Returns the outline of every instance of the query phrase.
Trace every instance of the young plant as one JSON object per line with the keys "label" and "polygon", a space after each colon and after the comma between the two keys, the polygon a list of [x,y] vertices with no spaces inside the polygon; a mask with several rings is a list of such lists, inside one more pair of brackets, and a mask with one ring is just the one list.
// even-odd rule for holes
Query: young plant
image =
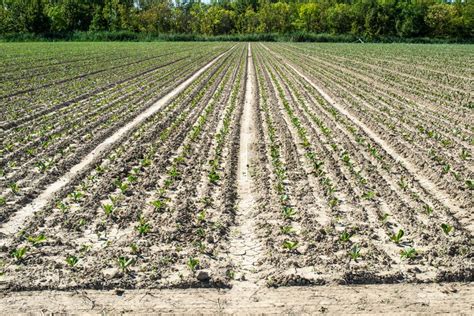
{"label": "young plant", "polygon": [[139,219],[139,223],[136,229],[139,233],[141,235],[145,235],[150,232],[151,228],[150,224],[149,224],[143,216],[142,215]]}
{"label": "young plant", "polygon": [[433,208],[426,204],[423,207],[424,211],[427,215],[431,215],[433,212]]}
{"label": "young plant", "polygon": [[79,260],[76,256],[72,255],[68,255],[66,258],[66,262],[70,267],[74,267],[78,262]]}
{"label": "young plant", "polygon": [[71,193],[70,196],[76,204],[77,203],[81,200],[80,199],[85,195],[82,192],[78,191],[75,191]]}
{"label": "young plant", "polygon": [[354,245],[349,252],[349,255],[351,259],[357,262],[357,258],[358,260],[361,256],[360,252],[361,250],[360,246],[358,245]]}
{"label": "young plant", "polygon": [[369,200],[373,200],[375,198],[376,194],[374,191],[368,191],[366,192],[362,195],[363,200],[364,199]]}
{"label": "young plant", "polygon": [[284,241],[283,246],[284,249],[289,249],[287,250],[291,251],[295,250],[298,246],[298,242],[296,241]]}
{"label": "young plant", "polygon": [[466,149],[462,148],[460,156],[462,160],[467,160],[471,155]]}
{"label": "young plant", "polygon": [[446,174],[450,171],[451,167],[449,164],[445,164],[442,168],[442,173],[445,174]]}
{"label": "young plant", "polygon": [[405,181],[403,177],[401,177],[400,181],[398,183],[401,189],[405,191],[408,187],[408,183]]}
{"label": "young plant", "polygon": [[102,206],[102,210],[103,209],[105,214],[107,215],[105,216],[109,216],[113,213],[114,209],[114,205],[112,204],[103,204]]}
{"label": "young plant", "polygon": [[415,258],[417,253],[415,249],[416,248],[409,247],[407,248],[406,248],[400,252],[402,260],[403,259],[413,259]]}
{"label": "young plant", "polygon": [[22,261],[25,256],[28,249],[27,247],[21,247],[12,251],[11,256],[17,261]]}
{"label": "young plant", "polygon": [[126,194],[125,193],[128,188],[128,184],[124,182],[122,182],[118,180],[117,180],[115,184],[116,184],[117,188],[119,188],[119,190],[120,190],[122,194]]}
{"label": "young plant", "polygon": [[197,259],[192,258],[194,257],[189,257],[187,264],[187,265],[191,271],[195,271],[199,264],[199,260]]}
{"label": "young plant", "polygon": [[46,241],[46,238],[44,234],[41,234],[35,237],[33,236],[28,236],[27,238],[28,242],[29,242],[34,246],[36,246]]}
{"label": "young plant", "polygon": [[400,243],[401,240],[404,235],[404,231],[402,229],[398,229],[400,230],[396,233],[398,234],[393,234],[390,238],[393,242],[398,243],[396,244]]}
{"label": "young plant", "polygon": [[442,225],[441,223],[441,227],[443,231],[446,235],[450,235],[448,234],[453,230],[453,226],[448,224],[443,223]]}
{"label": "young plant", "polygon": [[20,189],[17,183],[11,183],[9,186],[9,187],[13,194],[14,193],[16,195],[18,195],[20,190]]}
{"label": "young plant", "polygon": [[282,227],[281,228],[281,232],[286,235],[289,235],[293,233],[294,231],[293,227],[291,226],[284,226]]}
{"label": "young plant", "polygon": [[203,209],[203,211],[200,211],[197,215],[197,221],[200,222],[204,222],[206,217],[206,213]]}
{"label": "young plant", "polygon": [[212,184],[217,184],[218,180],[220,180],[220,177],[218,173],[213,169],[213,170],[209,172],[208,177],[209,179]]}
{"label": "young plant", "polygon": [[6,204],[6,199],[5,198],[0,196],[0,206],[2,206]]}
{"label": "young plant", "polygon": [[69,208],[68,205],[67,205],[63,202],[62,201],[58,201],[56,204],[56,206],[62,213],[66,213],[67,212]]}
{"label": "young plant", "polygon": [[129,174],[127,177],[127,181],[131,183],[133,183],[137,181],[138,179],[138,177],[137,176],[133,174]]}
{"label": "young plant", "polygon": [[197,235],[202,238],[204,238],[206,234],[205,230],[201,227],[200,227],[196,229],[196,235]]}
{"label": "young plant", "polygon": [[144,159],[140,161],[140,165],[143,167],[147,167],[150,166],[152,161],[150,159],[144,158]]}
{"label": "young plant", "polygon": [[169,173],[168,173],[171,178],[176,179],[179,175],[180,174],[178,170],[174,165],[170,170]]}
{"label": "young plant", "polygon": [[469,190],[474,190],[474,180],[469,179],[465,181],[466,185],[467,186]]}
{"label": "young plant", "polygon": [[157,199],[157,200],[151,202],[150,204],[153,206],[154,206],[155,210],[160,211],[161,211],[165,210],[166,206],[166,201],[161,199]]}
{"label": "young plant", "polygon": [[129,267],[135,263],[133,262],[135,262],[133,258],[129,258],[124,256],[120,256],[118,259],[118,263],[120,270],[124,273],[128,272],[129,271]]}
{"label": "young plant", "polygon": [[296,214],[295,210],[292,208],[288,206],[284,206],[282,212],[285,219],[292,219]]}
{"label": "young plant", "polygon": [[349,242],[351,237],[352,237],[352,234],[348,233],[350,232],[345,231],[343,232],[342,232],[339,239],[341,240],[339,241],[345,242]]}

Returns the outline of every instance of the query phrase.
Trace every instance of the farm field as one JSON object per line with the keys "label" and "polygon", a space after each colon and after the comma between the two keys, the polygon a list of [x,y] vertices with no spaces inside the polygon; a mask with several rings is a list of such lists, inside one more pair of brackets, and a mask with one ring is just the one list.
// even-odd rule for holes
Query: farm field
{"label": "farm field", "polygon": [[207,288],[244,293],[261,289],[315,287],[387,284],[407,287],[421,283],[428,287],[437,283],[461,284],[464,301],[472,301],[474,209],[474,47],[466,45],[337,44],[255,43],[217,43],[38,43],[0,44],[0,291],[6,296],[25,291],[125,290]]}

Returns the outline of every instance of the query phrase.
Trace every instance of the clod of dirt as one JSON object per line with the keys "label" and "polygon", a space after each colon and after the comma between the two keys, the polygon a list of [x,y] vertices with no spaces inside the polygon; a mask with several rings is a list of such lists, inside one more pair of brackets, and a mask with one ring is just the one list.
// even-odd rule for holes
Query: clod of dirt
{"label": "clod of dirt", "polygon": [[203,282],[207,282],[209,281],[211,277],[210,278],[211,272],[208,270],[199,270],[197,271],[196,272],[196,277],[199,281]]}
{"label": "clod of dirt", "polygon": [[109,280],[116,278],[119,274],[119,270],[116,268],[108,268],[110,269],[105,269],[103,272],[104,277]]}

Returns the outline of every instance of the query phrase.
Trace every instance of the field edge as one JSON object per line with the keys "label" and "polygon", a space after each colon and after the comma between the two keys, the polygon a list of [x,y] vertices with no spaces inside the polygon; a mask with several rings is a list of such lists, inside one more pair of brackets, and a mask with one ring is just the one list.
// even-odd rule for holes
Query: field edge
{"label": "field edge", "polygon": [[312,314],[316,313],[345,314],[375,313],[392,314],[408,313],[427,314],[440,313],[471,314],[474,306],[474,283],[432,283],[424,284],[366,285],[303,287],[261,288],[249,296],[243,296],[237,301],[229,289],[193,289],[110,291],[101,291],[93,290],[66,292],[56,291],[39,291],[13,292],[0,294],[0,308],[6,314],[39,314],[64,313],[85,314],[124,313],[131,314],[156,313],[213,314],[217,313],[232,314],[256,314],[285,313]]}

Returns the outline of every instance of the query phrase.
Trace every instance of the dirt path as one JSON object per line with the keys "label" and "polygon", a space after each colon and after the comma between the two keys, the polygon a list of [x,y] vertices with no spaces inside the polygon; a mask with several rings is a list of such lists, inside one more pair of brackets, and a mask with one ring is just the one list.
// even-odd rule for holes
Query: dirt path
{"label": "dirt path", "polygon": [[230,258],[236,265],[234,280],[232,284],[231,297],[239,302],[245,297],[249,299],[253,292],[258,291],[258,275],[256,265],[262,248],[259,241],[254,232],[254,227],[255,197],[253,191],[253,185],[251,177],[251,169],[252,161],[255,156],[255,129],[254,114],[256,103],[256,80],[253,62],[252,58],[251,45],[248,46],[245,99],[241,123],[238,170],[238,190],[239,200],[236,217],[236,225],[231,235],[230,248]]}
{"label": "dirt path", "polygon": [[189,314],[260,314],[264,313],[305,314],[389,314],[393,315],[408,314],[432,315],[439,313],[462,314],[473,314],[474,293],[472,284],[451,283],[453,284],[417,284],[342,286],[299,287],[271,289],[263,288],[252,295],[252,300],[240,300],[233,295],[231,290],[199,289],[149,290],[127,291],[123,293],[115,291],[87,291],[65,292],[54,291],[32,292],[21,292],[0,294],[0,309],[4,315],[16,314],[46,314],[69,313],[90,315],[107,313],[146,314],[166,313]]}
{"label": "dirt path", "polygon": [[[25,222],[26,218],[32,215],[37,211],[42,209],[52,198],[78,176],[91,167],[93,163],[135,128],[142,123],[148,118],[159,111],[164,106],[172,100],[196,79],[200,75],[227,53],[227,51],[218,56],[170,92],[121,128],[101,143],[86,156],[77,164],[70,169],[70,171],[61,177],[55,182],[50,185],[31,203],[19,210],[11,217],[9,221],[0,226],[0,235],[12,235],[21,230]],[[8,244],[8,238],[3,238],[0,242],[0,246]]]}

